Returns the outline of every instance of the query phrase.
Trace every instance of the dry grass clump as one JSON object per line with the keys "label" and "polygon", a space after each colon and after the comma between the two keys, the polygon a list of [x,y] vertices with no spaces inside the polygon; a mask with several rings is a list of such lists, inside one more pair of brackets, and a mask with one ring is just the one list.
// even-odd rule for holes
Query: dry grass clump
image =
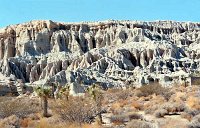
{"label": "dry grass clump", "polygon": [[126,128],[153,128],[153,125],[150,123],[145,121],[139,120],[133,120],[127,124]]}
{"label": "dry grass clump", "polygon": [[168,102],[162,105],[156,104],[158,105],[153,105],[150,107],[145,109],[145,114],[153,114],[156,116],[154,117],[160,118],[166,116],[164,115],[173,114],[180,114],[178,113],[185,111],[183,110],[187,110],[186,109],[185,105],[181,103],[182,104],[176,103],[172,103]]}
{"label": "dry grass clump", "polygon": [[116,94],[118,98],[118,99],[125,100],[131,96],[131,94],[130,90],[126,89],[128,90],[122,90],[116,93]]}
{"label": "dry grass clump", "polygon": [[173,102],[181,102],[186,101],[186,97],[187,97],[185,93],[186,92],[177,92],[171,96],[170,101]]}
{"label": "dry grass clump", "polygon": [[186,90],[186,88],[183,84],[177,83],[175,85],[174,83],[172,90],[175,92],[185,92]]}
{"label": "dry grass clump", "polygon": [[20,121],[20,127],[24,128],[28,127],[29,128],[29,127],[33,128],[36,127],[41,118],[41,114],[37,113],[35,114],[31,114],[29,115],[25,118],[20,119],[19,123]]}
{"label": "dry grass clump", "polygon": [[52,108],[54,112],[54,113],[58,114],[61,118],[67,122],[72,123],[82,124],[83,123],[91,123],[94,119],[94,118],[97,114],[97,109],[94,103],[90,99],[79,97],[73,97],[69,99],[71,100],[61,100],[55,103]]}
{"label": "dry grass clump", "polygon": [[144,103],[144,109],[148,109],[156,105],[162,106],[165,102],[166,104],[166,101],[162,96],[158,95],[159,96],[153,95],[151,99],[150,100],[150,101]]}
{"label": "dry grass clump", "polygon": [[124,123],[129,121],[128,117],[125,115],[113,115],[110,119],[111,122],[115,125],[119,125],[124,124]]}
{"label": "dry grass clump", "polygon": [[110,110],[113,114],[115,114],[119,113],[120,109],[121,110],[123,106],[124,105],[119,102],[116,102],[112,104]]}
{"label": "dry grass clump", "polygon": [[157,95],[153,95],[151,99],[149,100],[151,101],[147,101],[149,102],[144,103],[144,107],[143,108],[146,114],[154,114],[155,111],[160,109],[162,105],[166,103],[166,100],[164,99],[165,98],[159,95],[155,96]]}
{"label": "dry grass clump", "polygon": [[108,100],[117,101],[121,100],[125,100],[132,96],[132,90],[128,89],[123,90],[121,89],[110,89],[104,94],[106,99]]}
{"label": "dry grass clump", "polygon": [[143,108],[143,104],[137,101],[132,101],[131,104],[132,107],[137,110],[142,110]]}
{"label": "dry grass clump", "polygon": [[167,113],[168,115],[168,111],[164,109],[158,109],[160,110],[156,110],[154,114],[155,116],[155,117],[159,118],[164,117]]}
{"label": "dry grass clump", "polygon": [[138,119],[136,120],[141,119],[143,119],[142,115],[135,113],[130,112],[132,113],[128,113],[117,115],[115,115],[111,116],[110,120],[112,120],[110,121],[116,125],[123,124],[126,122],[128,122],[134,119]]}
{"label": "dry grass clump", "polygon": [[160,108],[160,105],[154,105],[148,108],[145,108],[144,112],[146,113],[144,114],[154,114],[154,112]]}
{"label": "dry grass clump", "polygon": [[13,116],[9,116],[9,117],[4,119],[0,121],[0,127],[3,128],[19,128],[20,126],[19,118],[15,115],[11,115]]}
{"label": "dry grass clump", "polygon": [[16,115],[17,117],[22,118],[28,116],[30,114],[35,113],[39,111],[39,106],[38,102],[33,102],[35,101],[28,99],[24,98],[22,99],[14,99],[6,101],[1,102],[0,105],[0,118],[4,118],[8,117],[12,115]]}
{"label": "dry grass clump", "polygon": [[20,122],[20,126],[23,127],[28,127],[31,122],[32,124],[32,120],[29,118],[23,118],[25,119],[21,119]]}
{"label": "dry grass clump", "polygon": [[200,110],[200,98],[199,97],[189,96],[189,97],[186,102],[187,106],[191,109],[193,109]]}
{"label": "dry grass clump", "polygon": [[129,102],[128,100],[119,100],[121,101],[117,101],[111,104],[109,110],[110,111],[114,114],[118,114],[122,112],[123,110],[124,112],[124,109],[128,107],[133,110],[137,110],[142,109],[143,105],[142,107],[142,104],[134,102],[135,101],[131,102],[133,101]]}
{"label": "dry grass clump", "polygon": [[102,128],[97,124],[90,124],[84,123],[80,125],[75,123],[63,122],[55,122],[54,124],[50,123],[49,122],[47,118],[42,118],[37,124],[32,127],[35,128]]}
{"label": "dry grass clump", "polygon": [[153,84],[141,86],[139,89],[141,91],[140,95],[138,95],[139,97],[143,96],[146,97],[150,95],[156,94],[157,95],[161,95],[167,100],[169,100],[171,95],[172,95],[172,93],[169,88],[162,87],[161,85],[157,83],[153,83]]}
{"label": "dry grass clump", "polygon": [[40,119],[39,123],[36,124],[35,127],[40,128],[74,128],[77,126],[74,124],[70,124],[66,123],[62,122],[64,123],[58,122],[53,124],[48,122],[50,121],[46,120],[48,119],[43,118],[41,119]]}

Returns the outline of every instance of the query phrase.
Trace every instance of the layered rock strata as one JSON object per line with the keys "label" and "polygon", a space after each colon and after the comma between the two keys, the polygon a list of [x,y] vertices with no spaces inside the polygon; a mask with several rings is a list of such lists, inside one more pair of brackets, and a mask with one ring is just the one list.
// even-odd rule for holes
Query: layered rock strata
{"label": "layered rock strata", "polygon": [[188,77],[192,74],[198,74],[200,70],[200,23],[165,21],[146,22],[136,21],[112,21],[96,22],[68,23],[61,23],[50,21],[33,21],[26,23],[15,25],[11,25],[4,28],[0,29],[0,72],[6,76],[14,75],[17,79],[21,79],[25,82],[34,83],[39,83],[49,81],[54,82],[58,82],[63,85],[67,83],[70,84],[76,84],[90,85],[96,82],[100,83],[103,87],[122,87],[130,84],[135,86],[155,81],[168,85],[176,82],[182,77]]}

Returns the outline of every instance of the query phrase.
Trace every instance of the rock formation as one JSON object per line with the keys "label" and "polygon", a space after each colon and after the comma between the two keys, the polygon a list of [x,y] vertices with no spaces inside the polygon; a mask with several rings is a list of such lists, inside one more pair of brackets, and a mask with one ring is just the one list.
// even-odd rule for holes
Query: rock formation
{"label": "rock formation", "polygon": [[14,75],[18,79],[31,83],[43,82],[47,81],[58,82],[62,85],[67,84],[65,83],[76,85],[90,85],[96,82],[100,83],[104,87],[123,87],[130,84],[135,86],[155,81],[165,84],[170,84],[177,82],[177,78],[182,77],[187,77],[192,74],[198,74],[200,70],[200,23],[165,21],[146,22],[136,21],[112,21],[96,22],[68,23],[61,23],[50,21],[33,21],[26,23],[8,26],[4,28],[0,29],[0,72],[6,76]]}

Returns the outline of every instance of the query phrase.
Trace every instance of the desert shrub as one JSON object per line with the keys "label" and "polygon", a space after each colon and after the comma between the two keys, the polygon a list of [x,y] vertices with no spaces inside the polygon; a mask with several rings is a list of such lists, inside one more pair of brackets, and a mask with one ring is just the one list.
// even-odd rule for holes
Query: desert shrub
{"label": "desert shrub", "polygon": [[130,95],[131,95],[130,90],[126,89],[128,90],[122,90],[117,93],[118,99],[126,100]]}
{"label": "desert shrub", "polygon": [[156,83],[148,85],[145,85],[140,87],[139,89],[141,92],[139,96],[145,96],[145,97],[153,94],[160,95],[161,95],[167,100],[169,100],[171,95],[172,95],[172,93],[169,88],[162,87],[160,84]]}
{"label": "desert shrub", "polygon": [[152,95],[152,99],[149,101],[144,103],[144,107],[143,108],[146,114],[154,114],[155,111],[161,108],[162,105],[166,103],[166,100],[164,99],[165,98],[159,95],[155,96],[157,95]]}
{"label": "desert shrub", "polygon": [[142,115],[135,113],[124,113],[126,114],[115,115],[111,116],[110,120],[111,120],[112,123],[117,124],[122,124],[131,120],[136,119],[142,119],[143,118]]}
{"label": "desert shrub", "polygon": [[124,101],[117,101],[112,104],[111,105],[109,109],[112,113],[117,115],[118,114],[122,112],[120,111],[124,111],[125,108],[124,107],[130,103],[126,100],[122,100]]}
{"label": "desert shrub", "polygon": [[187,100],[186,102],[189,108],[194,109],[200,110],[200,99],[198,97],[190,96]]}
{"label": "desert shrub", "polygon": [[89,99],[80,97],[73,97],[68,100],[69,101],[64,100],[56,101],[52,108],[54,112],[58,114],[62,119],[70,123],[76,123],[80,124],[85,123],[91,123],[96,115],[97,115],[97,109],[94,103],[94,102]]}
{"label": "desert shrub", "polygon": [[11,115],[13,116],[10,116],[6,118],[4,118],[4,119],[0,121],[0,127],[3,128],[19,128],[20,126],[20,122],[19,118],[15,115]]}
{"label": "desert shrub", "polygon": [[171,113],[183,112],[186,108],[184,104],[182,103],[177,103],[167,102],[169,103],[165,103],[162,107],[163,109],[167,110],[168,113],[172,112]]}
{"label": "desert shrub", "polygon": [[130,120],[137,119],[143,119],[143,116],[139,114],[135,113],[129,113],[128,116]]}
{"label": "desert shrub", "polygon": [[139,103],[141,102],[136,101],[132,101],[131,106],[136,109],[141,110],[143,108],[143,104]]}
{"label": "desert shrub", "polygon": [[137,88],[134,92],[134,95],[138,97],[142,97],[143,95],[142,91],[138,89]]}
{"label": "desert shrub", "polygon": [[181,104],[177,103],[168,102],[164,104],[160,106],[161,105],[155,105],[151,106],[146,109],[145,110],[145,114],[153,114],[157,117],[162,117],[167,114],[171,114],[169,113],[173,114],[177,113],[182,112],[186,109],[185,105],[181,103],[179,103]]}
{"label": "desert shrub", "polygon": [[189,122],[188,128],[200,128],[200,114],[196,116],[195,116],[190,123]]}
{"label": "desert shrub", "polygon": [[149,107],[145,109],[145,114],[153,114],[157,109],[158,111],[159,106],[158,105],[154,105],[154,106]]}
{"label": "desert shrub", "polygon": [[[160,105],[160,106],[165,103],[166,103],[166,100],[164,99],[165,98],[159,95],[155,96],[157,95],[152,95],[149,101],[148,102],[144,102],[144,109],[149,108],[156,105]],[[140,99],[141,99],[141,98],[140,97]]]}
{"label": "desert shrub", "polygon": [[124,123],[129,121],[128,117],[125,115],[113,115],[112,117],[111,115],[110,121],[116,125],[124,124]]}
{"label": "desert shrub", "polygon": [[152,124],[151,123],[139,120],[133,120],[127,124],[126,128],[153,128]]}
{"label": "desert shrub", "polygon": [[62,122],[50,123],[48,119],[42,118],[38,123],[33,125],[34,126],[30,128],[102,128],[97,124],[86,124],[88,123],[84,124],[81,124],[81,127],[79,124],[66,122]]}
{"label": "desert shrub", "polygon": [[186,97],[187,97],[184,92],[176,92],[175,94],[171,96],[170,101],[175,102],[179,102],[186,101]]}
{"label": "desert shrub", "polygon": [[168,111],[164,109],[158,109],[160,110],[156,110],[154,114],[155,116],[155,117],[159,118],[164,117],[167,113],[168,115]]}
{"label": "desert shrub", "polygon": [[39,111],[39,104],[36,102],[32,101],[29,99],[23,98],[25,99],[14,99],[9,101],[5,101],[0,103],[0,118],[3,118],[8,117],[12,115],[16,115],[17,117],[22,118],[28,116],[30,114],[35,113]]}
{"label": "desert shrub", "polygon": [[30,124],[34,122],[30,119],[32,118],[23,118],[25,119],[21,119],[20,122],[20,126],[23,127],[29,127]]}
{"label": "desert shrub", "polygon": [[120,89],[109,89],[106,93],[105,99],[106,97],[110,99],[109,100],[117,101],[121,100],[125,100],[132,95],[132,94],[131,90],[127,89],[126,90]]}
{"label": "desert shrub", "polygon": [[116,102],[112,104],[110,109],[112,113],[117,114],[121,111],[122,107],[122,104],[120,102]]}

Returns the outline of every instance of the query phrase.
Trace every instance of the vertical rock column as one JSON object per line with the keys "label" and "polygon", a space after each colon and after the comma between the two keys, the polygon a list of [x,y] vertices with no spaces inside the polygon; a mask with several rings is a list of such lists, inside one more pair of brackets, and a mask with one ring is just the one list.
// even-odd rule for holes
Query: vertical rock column
{"label": "vertical rock column", "polygon": [[0,39],[0,59],[3,59],[4,55],[4,44],[3,39],[4,38]]}
{"label": "vertical rock column", "polygon": [[14,57],[15,55],[15,44],[14,40],[10,37],[9,37],[4,41],[5,46],[5,50],[4,54],[5,52],[4,58]]}

